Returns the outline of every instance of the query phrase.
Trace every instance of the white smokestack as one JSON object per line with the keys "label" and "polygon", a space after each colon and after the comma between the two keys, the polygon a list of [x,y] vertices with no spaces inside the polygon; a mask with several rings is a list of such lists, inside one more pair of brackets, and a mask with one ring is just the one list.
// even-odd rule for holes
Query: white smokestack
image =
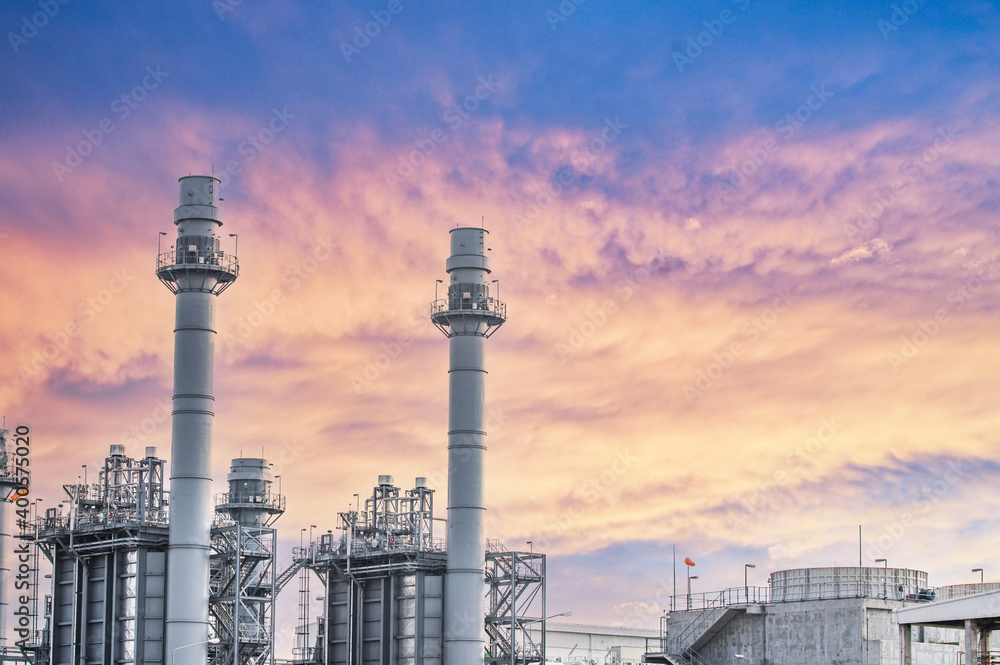
{"label": "white smokestack", "polygon": [[487,275],[491,273],[484,243],[487,230],[479,228],[458,228],[451,231],[451,256],[445,265],[450,277],[447,298],[434,301],[431,320],[450,340],[449,388],[447,564],[444,617],[445,665],[472,665],[484,662],[485,545],[483,535],[483,461],[485,446],[484,342],[505,320],[505,305],[490,295]]}
{"label": "white smokestack", "polygon": [[174,211],[178,235],[175,248],[158,256],[157,275],[176,296],[173,406],[171,450],[169,544],[167,560],[166,628],[163,661],[180,665],[203,665],[207,660],[209,588],[210,531],[213,512],[210,473],[213,409],[213,376],[216,297],[237,278],[238,270],[236,257],[221,253],[217,232],[221,226],[215,201],[215,188],[220,180],[207,176],[180,177],[180,206]]}

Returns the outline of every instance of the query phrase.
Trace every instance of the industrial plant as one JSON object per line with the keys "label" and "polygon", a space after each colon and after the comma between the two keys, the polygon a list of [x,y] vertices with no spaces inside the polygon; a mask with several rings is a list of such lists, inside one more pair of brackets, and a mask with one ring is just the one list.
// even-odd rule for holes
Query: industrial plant
{"label": "industrial plant", "polygon": [[[0,662],[57,665],[408,665],[527,665],[532,663],[718,665],[944,665],[1000,662],[1000,652],[990,650],[990,633],[1000,625],[1000,584],[931,588],[925,571],[887,567],[815,568],[772,572],[765,587],[746,587],[707,594],[675,593],[656,628],[621,628],[547,622],[571,613],[553,614],[546,601],[547,556],[542,551],[510,549],[483,534],[484,494],[486,342],[507,321],[506,307],[492,291],[486,228],[462,227],[450,230],[447,292],[431,303],[429,317],[449,343],[448,490],[445,520],[425,476],[399,482],[385,474],[331,525],[315,524],[285,564],[277,556],[277,523],[287,508],[264,457],[232,458],[225,490],[213,493],[211,471],[217,298],[240,276],[237,256],[224,252],[214,176],[181,177],[175,245],[157,256],[156,275],[175,297],[172,434],[168,461],[153,447],[129,455],[123,445],[111,445],[94,475],[64,484],[61,502],[38,513],[16,459],[28,445],[28,428],[0,431],[0,543],[4,579],[0,592],[16,587],[18,599],[0,597]],[[275,650],[275,600],[284,588],[297,591],[299,612],[293,660],[278,660]],[[312,599],[321,599],[321,613],[311,612]]]}

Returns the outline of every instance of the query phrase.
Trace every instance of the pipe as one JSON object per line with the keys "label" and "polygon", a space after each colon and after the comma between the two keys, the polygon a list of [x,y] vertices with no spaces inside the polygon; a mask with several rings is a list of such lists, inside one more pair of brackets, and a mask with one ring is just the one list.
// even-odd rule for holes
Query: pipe
{"label": "pipe", "polygon": [[158,255],[157,276],[176,295],[173,408],[172,419],[169,538],[168,542],[165,637],[164,653],[183,665],[204,664],[207,659],[209,616],[209,578],[210,532],[213,512],[210,474],[213,410],[213,377],[216,297],[237,278],[238,268],[235,258],[220,251],[216,233],[222,225],[215,202],[215,188],[220,181],[211,176],[187,176],[180,178],[180,203],[174,215],[178,233],[175,249]]}
{"label": "pipe", "polygon": [[445,265],[450,277],[447,298],[435,301],[432,307],[432,321],[450,340],[449,389],[447,567],[445,582],[444,629],[444,665],[473,665],[484,661],[485,543],[483,537],[483,468],[485,445],[484,341],[505,322],[505,308],[498,299],[490,297],[487,276],[491,273],[485,247],[486,229],[465,227],[451,230],[451,255]]}

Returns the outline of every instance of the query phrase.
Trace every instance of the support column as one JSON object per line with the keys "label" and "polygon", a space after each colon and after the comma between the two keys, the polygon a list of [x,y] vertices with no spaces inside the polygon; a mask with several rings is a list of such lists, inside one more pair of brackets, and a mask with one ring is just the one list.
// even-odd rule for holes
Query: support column
{"label": "support column", "polygon": [[910,624],[903,624],[899,626],[900,634],[900,665],[912,665],[912,628]]}
{"label": "support column", "polygon": [[971,619],[965,619],[965,626],[964,642],[965,646],[965,661],[966,665],[977,665],[978,661],[978,633],[975,621]]}

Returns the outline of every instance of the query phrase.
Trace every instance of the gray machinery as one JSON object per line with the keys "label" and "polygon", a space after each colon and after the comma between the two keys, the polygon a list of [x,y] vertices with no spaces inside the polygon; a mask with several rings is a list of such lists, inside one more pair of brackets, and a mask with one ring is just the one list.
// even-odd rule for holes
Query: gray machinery
{"label": "gray machinery", "polygon": [[217,643],[209,646],[209,662],[215,665],[261,665],[269,661],[273,644],[274,625],[273,602],[277,591],[275,575],[276,531],[270,526],[284,511],[284,498],[270,491],[273,480],[267,461],[259,458],[237,458],[232,461],[231,471],[228,475],[229,492],[216,497],[216,524],[212,531],[211,577],[210,584],[210,612]]}
{"label": "gray machinery", "polygon": [[447,571],[445,589],[445,665],[471,665],[484,662],[485,541],[483,535],[483,463],[485,448],[485,382],[484,343],[506,320],[505,305],[497,298],[492,297],[486,280],[491,271],[485,245],[486,229],[465,227],[451,230],[451,254],[445,266],[450,279],[446,298],[433,302],[430,319],[450,340],[448,458]]}
{"label": "gray machinery", "polygon": [[157,255],[157,277],[176,295],[174,369],[170,488],[172,517],[169,528],[168,587],[166,614],[165,657],[177,665],[205,665],[209,640],[209,593],[212,504],[210,472],[213,410],[213,376],[216,297],[238,278],[237,257],[223,253],[216,233],[222,225],[215,202],[215,187],[221,181],[210,176],[187,176],[180,178],[180,200],[174,214],[177,236],[175,249]]}
{"label": "gray machinery", "polygon": [[358,510],[339,513],[341,536],[329,532],[304,547],[295,548],[293,565],[280,576],[286,582],[301,566],[309,569],[321,579],[325,588],[325,611],[318,623],[316,647],[298,650],[298,662],[331,665],[440,665],[442,661],[442,594],[446,562],[443,542],[433,536],[433,490],[427,487],[425,478],[417,478],[413,489],[403,491],[393,485],[391,476],[380,476],[378,485]]}
{"label": "gray machinery", "polygon": [[[96,483],[63,485],[68,498],[59,507],[46,509],[45,515],[32,524],[23,523],[21,539],[33,541],[52,565],[51,597],[45,599],[44,625],[32,641],[36,664],[69,665],[113,663],[162,664],[167,518],[163,479],[164,461],[156,457],[155,448],[147,448],[144,459],[131,459],[124,454],[124,446],[113,444]],[[33,601],[37,604],[37,588],[32,588]]]}

